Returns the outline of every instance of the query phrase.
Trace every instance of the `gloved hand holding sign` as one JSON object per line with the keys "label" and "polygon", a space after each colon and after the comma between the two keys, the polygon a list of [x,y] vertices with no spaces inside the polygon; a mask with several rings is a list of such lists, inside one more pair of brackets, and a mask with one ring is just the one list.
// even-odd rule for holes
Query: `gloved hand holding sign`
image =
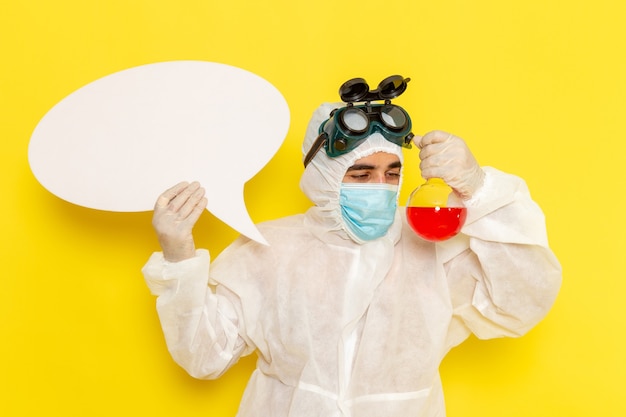
{"label": "gloved hand holding sign", "polygon": [[176,262],[193,257],[195,253],[195,246],[192,231],[195,224],[208,204],[205,196],[205,191],[198,182],[189,183],[181,182],[160,195],[155,205],[152,222],[166,261]]}

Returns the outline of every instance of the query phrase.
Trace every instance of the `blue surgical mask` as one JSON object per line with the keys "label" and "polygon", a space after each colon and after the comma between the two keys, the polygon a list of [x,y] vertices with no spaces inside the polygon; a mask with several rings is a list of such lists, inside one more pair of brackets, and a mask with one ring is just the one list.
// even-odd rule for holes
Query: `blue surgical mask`
{"label": "blue surgical mask", "polygon": [[385,235],[393,223],[397,206],[397,200],[398,186],[382,183],[342,183],[340,190],[340,204],[342,216],[351,233],[363,241],[369,241]]}

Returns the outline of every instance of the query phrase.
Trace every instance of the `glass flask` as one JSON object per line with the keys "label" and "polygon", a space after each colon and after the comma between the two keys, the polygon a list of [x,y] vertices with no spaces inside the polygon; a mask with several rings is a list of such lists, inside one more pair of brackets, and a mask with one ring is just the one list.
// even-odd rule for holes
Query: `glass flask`
{"label": "glass flask", "polygon": [[418,236],[428,241],[444,241],[458,234],[465,222],[467,211],[460,199],[442,179],[436,178],[430,178],[411,193],[406,208],[406,214],[408,223]]}

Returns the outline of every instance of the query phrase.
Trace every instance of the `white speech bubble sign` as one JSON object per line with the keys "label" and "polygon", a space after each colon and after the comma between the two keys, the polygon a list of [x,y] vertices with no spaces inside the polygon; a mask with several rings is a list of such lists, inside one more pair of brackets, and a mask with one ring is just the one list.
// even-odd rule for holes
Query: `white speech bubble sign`
{"label": "white speech bubble sign", "polygon": [[152,211],[156,200],[163,191],[181,181],[199,181],[207,190],[208,210],[238,232],[261,243],[267,243],[250,218],[243,197],[243,185],[263,168],[275,154],[286,136],[289,126],[289,108],[284,98],[276,88],[263,78],[242,69],[219,63],[200,61],[172,61],[135,67],[106,76],[83,87],[66,97],[45,114],[34,130],[29,145],[28,154],[31,170],[42,186],[61,199],[88,208],[120,212]]}

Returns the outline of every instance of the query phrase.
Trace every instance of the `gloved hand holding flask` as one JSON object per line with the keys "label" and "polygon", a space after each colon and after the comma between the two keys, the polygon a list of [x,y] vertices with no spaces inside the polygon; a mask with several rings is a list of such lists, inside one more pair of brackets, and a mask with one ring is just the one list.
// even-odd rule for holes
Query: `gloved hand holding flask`
{"label": "gloved hand holding flask", "polygon": [[448,239],[458,234],[464,224],[468,212],[460,199],[469,199],[481,186],[484,180],[484,173],[463,140],[451,134],[441,131],[432,131],[421,137],[415,137],[414,140],[420,149],[420,167],[423,177],[428,181],[412,192],[407,203],[406,215],[408,223],[419,236],[430,241],[440,241]]}
{"label": "gloved hand holding flask", "polygon": [[458,196],[465,200],[470,198],[482,186],[484,179],[484,173],[464,141],[460,138],[442,131],[431,131],[420,138],[416,136],[413,140],[420,149],[420,168],[422,177],[426,179],[433,178],[440,178],[454,190]]}

